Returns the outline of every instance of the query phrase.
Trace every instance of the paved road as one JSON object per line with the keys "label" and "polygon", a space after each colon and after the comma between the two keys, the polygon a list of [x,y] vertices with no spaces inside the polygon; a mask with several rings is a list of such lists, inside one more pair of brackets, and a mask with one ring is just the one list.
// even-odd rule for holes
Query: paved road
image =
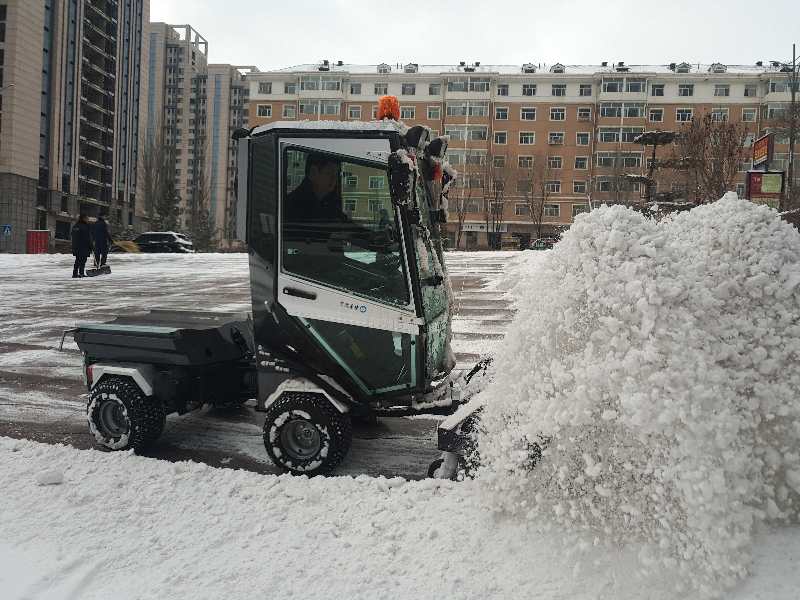
{"label": "paved road", "polygon": [[[81,381],[80,354],[68,335],[63,352],[57,351],[62,332],[80,322],[104,320],[157,307],[174,309],[249,310],[249,292],[246,255],[146,255],[113,257],[112,276],[80,280],[71,280],[71,256],[0,256],[0,265],[5,275],[0,296],[0,310],[4,312],[0,328],[0,435],[32,439],[50,443],[64,443],[81,448],[93,447],[85,420],[86,391]],[[170,416],[164,434],[148,455],[165,460],[191,460],[267,473],[274,471],[261,442],[262,415],[250,404],[231,412],[207,408],[182,417]],[[456,300],[456,315],[453,323],[455,351],[460,364],[465,366],[496,349],[513,314],[502,292],[493,288],[513,253],[448,253],[447,259]],[[414,477],[424,476],[428,464],[438,456],[435,446],[436,417],[382,418],[375,425],[356,425],[352,451],[337,473]]]}

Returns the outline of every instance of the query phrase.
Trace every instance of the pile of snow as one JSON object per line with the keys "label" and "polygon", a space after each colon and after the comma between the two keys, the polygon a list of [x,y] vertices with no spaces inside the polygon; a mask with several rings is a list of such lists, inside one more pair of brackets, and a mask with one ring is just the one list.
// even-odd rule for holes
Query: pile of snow
{"label": "pile of snow", "polygon": [[[540,522],[552,522],[590,543],[643,542],[640,561],[653,572],[665,567],[679,570],[685,589],[703,597],[716,597],[748,573],[753,532],[762,524],[796,521],[800,512],[800,322],[800,234],[769,209],[730,196],[658,223],[623,207],[604,207],[580,217],[552,252],[539,253],[511,270],[520,281],[513,290],[518,312],[496,362],[496,382],[485,391],[487,402],[480,445],[484,493],[493,507]],[[531,470],[533,444],[546,447],[541,461]]]}

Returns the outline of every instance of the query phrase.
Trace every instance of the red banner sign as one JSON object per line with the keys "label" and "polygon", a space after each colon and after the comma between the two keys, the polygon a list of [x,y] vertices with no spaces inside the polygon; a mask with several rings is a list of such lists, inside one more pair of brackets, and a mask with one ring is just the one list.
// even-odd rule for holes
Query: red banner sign
{"label": "red banner sign", "polygon": [[774,134],[769,133],[756,140],[753,144],[753,166],[755,167],[767,162],[772,159],[773,140]]}

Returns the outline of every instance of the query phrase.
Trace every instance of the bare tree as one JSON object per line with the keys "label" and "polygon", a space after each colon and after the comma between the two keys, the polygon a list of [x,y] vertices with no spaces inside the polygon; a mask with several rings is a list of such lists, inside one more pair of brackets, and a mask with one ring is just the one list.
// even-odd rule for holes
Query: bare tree
{"label": "bare tree", "polygon": [[700,202],[720,197],[734,185],[740,165],[744,158],[747,129],[744,125],[724,119],[714,118],[713,113],[706,113],[684,125],[673,148],[673,155],[664,162],[663,166],[686,171],[688,181],[694,196],[693,200]]}
{"label": "bare tree", "polygon": [[481,164],[476,164],[479,160],[478,155],[474,155],[470,150],[465,151],[464,164],[459,166],[458,175],[455,181],[454,189],[450,193],[448,199],[449,207],[455,210],[457,221],[457,226],[455,247],[456,249],[460,247],[463,234],[463,228],[466,216],[472,207],[473,199],[477,197],[478,189],[470,185],[471,181],[482,168]]}
{"label": "bare tree", "polygon": [[544,217],[544,208],[553,193],[549,184],[553,179],[553,172],[546,155],[536,155],[531,165],[522,170],[518,179],[518,187],[522,192],[528,207],[529,217],[532,223],[536,228],[536,235],[537,239],[542,237],[542,228]]}
{"label": "bare tree", "polygon": [[505,217],[504,213],[506,188],[510,182],[512,173],[507,161],[507,156],[503,154],[494,156],[487,156],[484,163],[479,171],[479,181],[472,183],[479,183],[482,190],[483,208],[485,227],[489,244],[492,249],[500,249],[500,239]]}
{"label": "bare tree", "polygon": [[780,139],[785,139],[788,146],[788,152],[786,190],[786,195],[781,201],[780,209],[784,211],[800,207],[800,186],[796,185],[794,163],[798,138],[800,134],[800,99],[797,98],[800,91],[800,66],[796,54],[795,46],[793,44],[793,56],[791,64],[778,64],[781,68],[781,72],[786,74],[786,84],[790,92],[790,103],[782,110],[777,112],[772,119],[767,120],[766,124]]}
{"label": "bare tree", "polygon": [[194,150],[194,173],[193,184],[188,202],[188,227],[195,249],[205,252],[216,250],[217,245],[217,234],[210,211],[210,186],[209,179],[206,173],[206,153],[207,145],[204,136],[196,136]]}

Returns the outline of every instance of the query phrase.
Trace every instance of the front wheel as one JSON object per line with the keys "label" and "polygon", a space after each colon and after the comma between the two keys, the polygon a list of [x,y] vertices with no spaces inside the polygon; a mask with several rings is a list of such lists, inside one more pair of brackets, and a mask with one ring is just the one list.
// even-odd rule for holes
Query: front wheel
{"label": "front wheel", "polygon": [[115,376],[106,376],[92,389],[87,407],[87,416],[91,432],[99,445],[114,450],[123,450],[132,449],[139,451],[158,438],[163,430],[165,422],[165,411],[162,403],[154,398],[148,398],[130,378]]}
{"label": "front wheel", "polygon": [[313,475],[329,473],[340,464],[350,448],[352,437],[351,423],[349,417],[341,413],[321,394],[305,392],[285,392],[272,404],[267,408],[263,434],[264,443],[268,454],[274,463],[283,470],[296,475]]}

